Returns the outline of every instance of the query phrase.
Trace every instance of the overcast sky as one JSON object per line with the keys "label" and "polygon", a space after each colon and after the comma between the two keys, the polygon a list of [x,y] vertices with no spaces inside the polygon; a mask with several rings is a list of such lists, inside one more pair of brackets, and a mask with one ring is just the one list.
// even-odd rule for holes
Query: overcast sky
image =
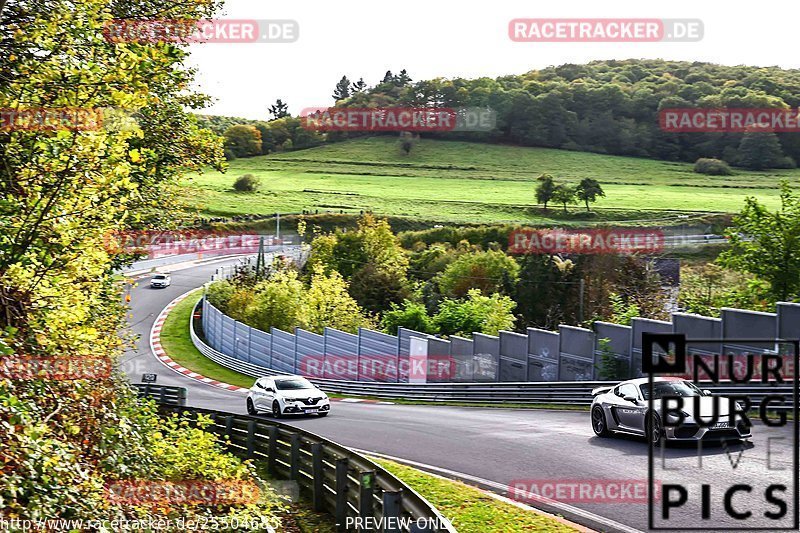
{"label": "overcast sky", "polygon": [[[193,44],[191,64],[198,69],[197,88],[215,98],[215,104],[203,113],[262,119],[268,118],[267,108],[279,97],[290,104],[289,111],[296,115],[302,108],[332,105],[332,88],[344,73],[353,81],[361,77],[371,86],[381,79],[388,68],[395,73],[405,67],[413,79],[495,77],[566,63],[582,63],[597,59],[657,58],[792,68],[800,67],[796,41],[800,5],[796,1],[744,3],[714,0],[674,0],[667,2],[573,0],[547,3],[535,0],[492,0],[488,2],[444,0],[353,0],[333,3],[328,0],[296,0],[290,3],[258,0],[227,0],[220,17],[238,19],[290,19],[298,21],[300,37],[295,43]],[[705,28],[703,41],[688,43],[513,43],[508,36],[508,22],[515,18],[619,18],[671,18],[702,19]]]}

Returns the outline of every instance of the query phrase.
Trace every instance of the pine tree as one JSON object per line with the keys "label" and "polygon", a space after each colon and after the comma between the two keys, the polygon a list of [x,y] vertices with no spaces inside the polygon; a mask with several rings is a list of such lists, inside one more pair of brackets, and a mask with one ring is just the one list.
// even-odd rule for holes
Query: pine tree
{"label": "pine tree", "polygon": [[289,116],[288,109],[288,104],[284,103],[281,99],[278,99],[274,105],[270,106],[269,113],[274,117],[272,120],[283,118]]}
{"label": "pine tree", "polygon": [[366,90],[367,86],[362,77],[358,81],[353,83],[351,87],[352,94],[364,92]]}
{"label": "pine tree", "polygon": [[350,89],[350,80],[344,75],[338,83],[337,83],[334,91],[332,97],[336,101],[343,100],[348,98],[351,96]]}

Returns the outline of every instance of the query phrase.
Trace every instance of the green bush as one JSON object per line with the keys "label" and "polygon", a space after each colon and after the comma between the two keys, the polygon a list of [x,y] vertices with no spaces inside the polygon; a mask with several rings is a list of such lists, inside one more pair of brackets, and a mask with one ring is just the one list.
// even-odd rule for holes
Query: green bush
{"label": "green bush", "polygon": [[400,327],[426,333],[437,333],[438,331],[432,319],[428,314],[425,305],[405,300],[402,305],[392,304],[390,310],[384,313],[381,324],[384,331],[391,335],[397,335],[399,326]]}
{"label": "green bush", "polygon": [[237,191],[242,192],[254,192],[260,188],[261,184],[261,180],[255,176],[251,174],[245,174],[236,179],[232,187]]}
{"label": "green bush", "polygon": [[512,330],[516,319],[512,313],[517,304],[508,297],[493,293],[491,297],[482,295],[478,289],[471,289],[467,300],[445,299],[441,304],[438,312],[434,318],[434,322],[442,334],[467,336],[474,332],[478,332],[490,335],[497,335],[500,330]]}
{"label": "green bush", "polygon": [[732,175],[733,173],[728,164],[724,161],[718,159],[708,158],[699,158],[694,165],[694,172],[707,175]]}

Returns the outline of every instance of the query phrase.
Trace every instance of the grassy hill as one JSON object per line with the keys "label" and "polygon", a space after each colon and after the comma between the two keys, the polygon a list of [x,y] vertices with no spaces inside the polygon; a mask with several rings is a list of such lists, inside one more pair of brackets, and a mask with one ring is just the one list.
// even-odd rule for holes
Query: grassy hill
{"label": "grassy hill", "polygon": [[[221,216],[309,210],[350,212],[369,209],[381,214],[401,215],[446,222],[565,222],[655,220],[667,223],[678,218],[676,212],[701,214],[739,211],[745,196],[754,196],[773,207],[779,203],[778,183],[782,179],[797,180],[800,170],[781,170],[761,172],[737,171],[734,176],[705,176],[694,173],[690,164],[557,150],[422,139],[408,156],[402,154],[394,137],[385,136],[360,139],[299,151],[235,160],[225,175],[215,172],[192,176],[188,187],[206,215]],[[561,207],[552,205],[547,213],[535,205],[535,177],[545,172],[573,185],[586,176],[602,183],[607,195],[593,206],[594,213],[587,215],[583,206],[569,206],[570,214],[564,217]],[[236,193],[231,187],[235,178],[248,172],[262,179],[262,191],[255,193]]]}

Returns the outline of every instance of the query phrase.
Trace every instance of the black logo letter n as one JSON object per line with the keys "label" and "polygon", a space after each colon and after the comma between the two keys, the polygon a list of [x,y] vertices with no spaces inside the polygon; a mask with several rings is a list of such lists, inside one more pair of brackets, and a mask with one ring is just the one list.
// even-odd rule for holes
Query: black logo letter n
{"label": "black logo letter n", "polygon": [[[684,334],[660,334],[644,332],[642,335],[642,364],[643,372],[649,374],[682,374],[686,373],[686,339]],[[667,359],[671,343],[675,348],[675,358],[673,363]],[[658,359],[654,362],[654,347],[656,346],[661,349],[661,353],[658,353]]]}

